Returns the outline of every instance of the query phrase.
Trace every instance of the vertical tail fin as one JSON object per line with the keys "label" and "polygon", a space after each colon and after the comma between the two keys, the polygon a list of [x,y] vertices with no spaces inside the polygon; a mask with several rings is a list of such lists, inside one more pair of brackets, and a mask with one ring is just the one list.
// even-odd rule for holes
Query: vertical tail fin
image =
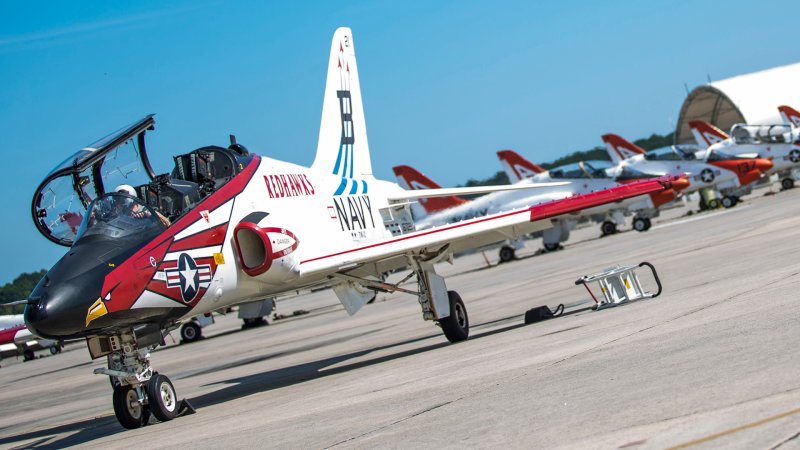
{"label": "vertical tail fin", "polygon": [[618,135],[609,133],[602,136],[602,139],[606,146],[609,156],[616,165],[622,161],[638,154],[644,154],[646,153],[644,149]]}
{"label": "vertical tail fin", "polygon": [[350,28],[338,28],[334,34],[331,47],[317,151],[312,168],[320,171],[337,175],[342,177],[342,181],[334,195],[366,193],[368,183],[363,178],[372,179],[372,170],[358,73],[352,34]]}
{"label": "vertical tail fin", "polygon": [[783,105],[778,107],[778,109],[784,122],[796,128],[800,128],[800,112],[789,106]]}
{"label": "vertical tail fin", "polygon": [[728,135],[715,126],[701,120],[690,120],[688,123],[691,131],[698,145],[708,147],[716,143],[729,139]]}
{"label": "vertical tail fin", "polygon": [[524,179],[530,178],[537,174],[545,172],[545,169],[531,162],[512,150],[501,150],[496,153],[511,183],[516,183]]}
{"label": "vertical tail fin", "polygon": [[[442,187],[426,176],[410,166],[404,165],[392,167],[400,185],[407,190],[430,189],[438,189]],[[467,203],[467,201],[455,196],[444,196],[424,199],[419,199],[422,206],[428,214],[444,210],[463,204]]]}

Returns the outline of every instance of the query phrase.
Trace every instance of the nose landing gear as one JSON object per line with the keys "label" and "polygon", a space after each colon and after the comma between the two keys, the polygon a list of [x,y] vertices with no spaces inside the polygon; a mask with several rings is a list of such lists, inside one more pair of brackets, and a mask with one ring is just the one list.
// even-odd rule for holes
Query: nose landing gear
{"label": "nose landing gear", "polygon": [[171,380],[166,376],[154,371],[151,365],[149,352],[163,342],[160,329],[156,330],[155,340],[152,332],[137,339],[137,335],[131,328],[117,335],[92,337],[88,341],[88,347],[93,358],[107,356],[108,368],[99,368],[94,370],[95,374],[109,375],[113,388],[112,403],[116,418],[125,429],[136,429],[148,424],[151,414],[160,421],[169,421],[180,415],[193,413],[194,409],[184,400],[179,400]]}

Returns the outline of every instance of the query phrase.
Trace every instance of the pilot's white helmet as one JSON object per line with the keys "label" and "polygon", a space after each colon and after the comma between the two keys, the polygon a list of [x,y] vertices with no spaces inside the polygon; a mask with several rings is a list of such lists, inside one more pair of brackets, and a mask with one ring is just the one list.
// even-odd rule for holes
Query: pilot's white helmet
{"label": "pilot's white helmet", "polygon": [[113,190],[116,192],[120,193],[124,193],[134,197],[136,197],[136,193],[135,189],[131,186],[126,184],[123,184],[118,186]]}

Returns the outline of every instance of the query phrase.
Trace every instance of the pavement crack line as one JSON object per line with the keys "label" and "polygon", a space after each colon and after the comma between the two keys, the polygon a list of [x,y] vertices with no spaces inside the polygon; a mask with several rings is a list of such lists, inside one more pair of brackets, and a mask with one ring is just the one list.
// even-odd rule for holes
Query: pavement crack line
{"label": "pavement crack line", "polygon": [[772,447],[768,450],[775,450],[792,441],[800,437],[800,432],[798,432],[788,438],[783,440]]}
{"label": "pavement crack line", "polygon": [[426,413],[461,400],[466,397],[463,396],[456,399],[437,404],[394,421],[387,424],[346,439],[335,443],[325,448],[325,449],[329,449],[355,440],[383,430]]}

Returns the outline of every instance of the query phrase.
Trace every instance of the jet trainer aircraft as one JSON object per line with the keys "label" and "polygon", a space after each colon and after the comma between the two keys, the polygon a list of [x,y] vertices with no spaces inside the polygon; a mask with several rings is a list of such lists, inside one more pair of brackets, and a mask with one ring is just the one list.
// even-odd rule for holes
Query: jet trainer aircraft
{"label": "jet trainer aircraft", "polygon": [[[453,253],[551,227],[550,218],[625,198],[670,189],[672,177],[659,178],[531,207],[418,231],[410,213],[409,203],[416,199],[458,194],[460,190],[406,191],[396,184],[373,177],[352,34],[348,28],[340,28],[333,35],[316,158],[310,168],[257,155],[235,142],[228,147],[206,146],[175,157],[175,167],[170,174],[156,175],[147,158],[144,135],[156,125],[151,115],[73,154],[47,176],[33,197],[32,212],[35,225],[48,239],[71,248],[40,281],[27,300],[25,322],[35,335],[56,339],[85,338],[92,358],[106,357],[108,366],[94,371],[112,377],[114,413],[125,428],[140,428],[152,415],[163,422],[177,416],[181,406],[170,378],[153,370],[148,352],[164,342],[164,334],[195,315],[314,286],[330,285],[348,313],[354,314],[378,291],[401,291],[417,296],[425,320],[437,321],[449,342],[464,341],[469,335],[469,320],[464,302],[435,271],[435,264],[451,257]],[[418,281],[416,291],[378,280],[383,272],[408,265]],[[135,185],[136,196],[115,191],[116,183]]]}
{"label": "jet trainer aircraft", "polygon": [[[513,150],[503,150],[496,153],[509,179],[515,182],[522,179],[530,179],[537,182],[553,180],[574,182],[574,191],[578,194],[658,177],[646,171],[631,168],[608,168],[594,167],[591,162],[582,162],[554,168],[548,171],[528,160]],[[601,222],[601,230],[604,235],[616,233],[617,225],[624,224],[624,214],[634,213],[633,226],[637,231],[647,231],[651,226],[651,219],[659,214],[658,207],[675,200],[679,192],[689,185],[688,180],[682,177],[673,181],[671,189],[629,199],[623,202],[595,207],[581,212],[580,215],[590,217],[597,222]],[[578,219],[574,219],[566,223],[568,229],[573,228]]]}
{"label": "jet trainer aircraft", "polygon": [[748,193],[752,183],[758,180],[774,166],[768,159],[728,155],[718,150],[709,152],[704,160],[697,158],[696,153],[702,151],[698,146],[675,145],[652,150],[647,152],[642,148],[616,134],[604,134],[602,139],[606,146],[609,155],[616,164],[614,171],[633,169],[659,175],[675,175],[686,174],[690,184],[684,192],[688,194],[702,189],[711,188],[723,194],[721,204],[727,208],[735,206],[740,196]]}
{"label": "jet trainer aircraft", "polygon": [[[556,180],[551,188],[537,189],[532,192],[528,189],[490,193],[471,201],[454,196],[423,199],[418,200],[425,212],[423,216],[415,219],[417,229],[421,230],[517,209],[524,209],[534,205],[567,198],[576,194],[573,183]],[[440,189],[441,186],[414,168],[406,165],[393,167],[399,185],[408,190],[428,189]],[[542,231],[544,247],[549,251],[556,250],[566,238],[558,223],[558,219],[553,219],[553,227]],[[524,245],[520,239],[515,239],[508,245],[501,246],[499,253],[500,260],[506,262],[514,259],[516,250]],[[534,184],[529,180],[514,184],[521,187]]]}
{"label": "jet trainer aircraft", "polygon": [[[800,128],[796,128],[789,124],[778,124],[760,125],[738,124],[733,125],[729,135],[712,125],[702,120],[690,120],[689,126],[698,144],[707,148],[707,158],[714,152],[746,157],[757,157],[769,159],[774,165],[769,173],[776,173],[783,189],[793,188],[796,181],[792,170],[800,168]],[[784,110],[779,109],[781,113],[785,114]]]}
{"label": "jet trainer aircraft", "polygon": [[15,356],[22,355],[24,360],[28,361],[35,358],[35,351],[47,348],[53,355],[61,352],[62,348],[60,343],[53,340],[42,339],[32,335],[26,327],[22,313],[17,315],[10,315],[0,316],[0,359]]}

